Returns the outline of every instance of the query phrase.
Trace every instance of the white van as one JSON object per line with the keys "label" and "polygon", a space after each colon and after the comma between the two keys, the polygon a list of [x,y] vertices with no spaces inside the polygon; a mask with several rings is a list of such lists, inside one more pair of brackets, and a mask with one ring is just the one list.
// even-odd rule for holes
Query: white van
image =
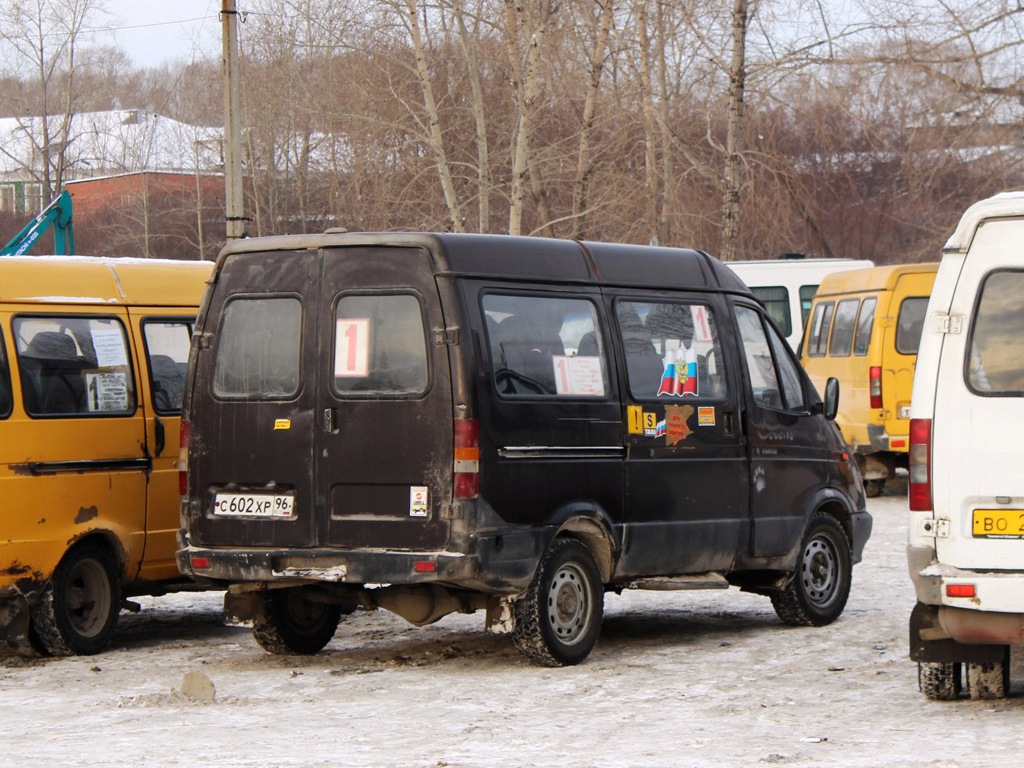
{"label": "white van", "polygon": [[945,247],[927,311],[920,345],[911,405],[908,567],[918,601],[910,620],[910,656],[919,663],[921,691],[930,699],[956,699],[965,687],[973,698],[1001,698],[1008,690],[1009,647],[1024,644],[1024,475],[1020,469],[1024,454],[1019,431],[1024,419],[1024,226],[1024,192],[1012,192],[981,201],[968,209]]}
{"label": "white van", "polygon": [[833,272],[874,267],[874,263],[869,260],[826,258],[805,259],[801,254],[788,254],[778,259],[731,262],[725,262],[746,284],[754,294],[765,306],[769,315],[782,332],[792,349],[797,352],[803,335],[804,324],[810,310],[811,302],[822,279]]}

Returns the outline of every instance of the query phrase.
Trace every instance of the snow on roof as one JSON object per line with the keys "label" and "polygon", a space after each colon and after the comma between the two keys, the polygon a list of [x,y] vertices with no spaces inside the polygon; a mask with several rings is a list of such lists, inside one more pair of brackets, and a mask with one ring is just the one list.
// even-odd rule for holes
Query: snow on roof
{"label": "snow on roof", "polygon": [[[144,110],[111,110],[99,112],[78,113],[72,116],[68,144],[66,177],[70,179],[142,171],[187,172],[223,170],[223,128],[191,125]],[[0,117],[0,178],[13,179],[28,178],[30,170],[39,166],[38,146],[41,142],[43,117]],[[58,135],[62,125],[62,116],[52,116],[48,118],[50,136]]]}

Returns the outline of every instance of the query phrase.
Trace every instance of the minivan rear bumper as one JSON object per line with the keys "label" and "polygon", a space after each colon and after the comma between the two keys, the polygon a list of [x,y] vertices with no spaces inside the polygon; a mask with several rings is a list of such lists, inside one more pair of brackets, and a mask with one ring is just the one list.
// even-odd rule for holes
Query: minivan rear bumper
{"label": "minivan rear bumper", "polygon": [[177,552],[178,567],[184,573],[199,581],[223,585],[242,582],[313,583],[359,586],[382,584],[400,585],[437,584],[498,594],[520,592],[528,586],[536,568],[540,550],[525,540],[517,553],[503,542],[501,547],[480,546],[477,552],[470,554],[448,551],[402,551],[315,549],[267,549],[253,550],[213,548],[190,546]]}

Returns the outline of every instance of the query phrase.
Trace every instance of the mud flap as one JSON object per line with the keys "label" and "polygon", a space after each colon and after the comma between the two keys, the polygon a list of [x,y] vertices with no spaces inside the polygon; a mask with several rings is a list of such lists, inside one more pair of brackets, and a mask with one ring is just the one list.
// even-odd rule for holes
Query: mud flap
{"label": "mud flap", "polygon": [[967,663],[1000,663],[1005,659],[1006,645],[968,645],[960,643],[951,638],[940,626],[937,607],[918,602],[912,612],[909,625],[909,636],[910,659],[919,662]]}

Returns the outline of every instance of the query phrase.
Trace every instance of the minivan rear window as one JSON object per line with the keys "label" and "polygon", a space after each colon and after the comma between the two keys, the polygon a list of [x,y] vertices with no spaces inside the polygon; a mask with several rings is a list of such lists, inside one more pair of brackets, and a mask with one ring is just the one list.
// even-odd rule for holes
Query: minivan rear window
{"label": "minivan rear window", "polygon": [[423,310],[418,297],[409,293],[376,293],[372,294],[343,294],[336,305],[333,353],[333,378],[332,389],[338,396],[416,396],[426,391],[428,383],[427,339]]}
{"label": "minivan rear window", "polygon": [[1024,271],[998,270],[988,275],[984,279],[971,323],[970,353],[965,363],[966,380],[970,389],[980,395],[1024,397]]}
{"label": "minivan rear window", "polygon": [[238,297],[229,302],[224,312],[215,355],[213,382],[213,393],[221,398],[281,399],[293,397],[299,390],[302,318],[302,305],[296,297]]}
{"label": "minivan rear window", "polygon": [[928,297],[911,297],[903,300],[898,313],[895,345],[898,353],[906,355],[917,355],[928,301]]}

